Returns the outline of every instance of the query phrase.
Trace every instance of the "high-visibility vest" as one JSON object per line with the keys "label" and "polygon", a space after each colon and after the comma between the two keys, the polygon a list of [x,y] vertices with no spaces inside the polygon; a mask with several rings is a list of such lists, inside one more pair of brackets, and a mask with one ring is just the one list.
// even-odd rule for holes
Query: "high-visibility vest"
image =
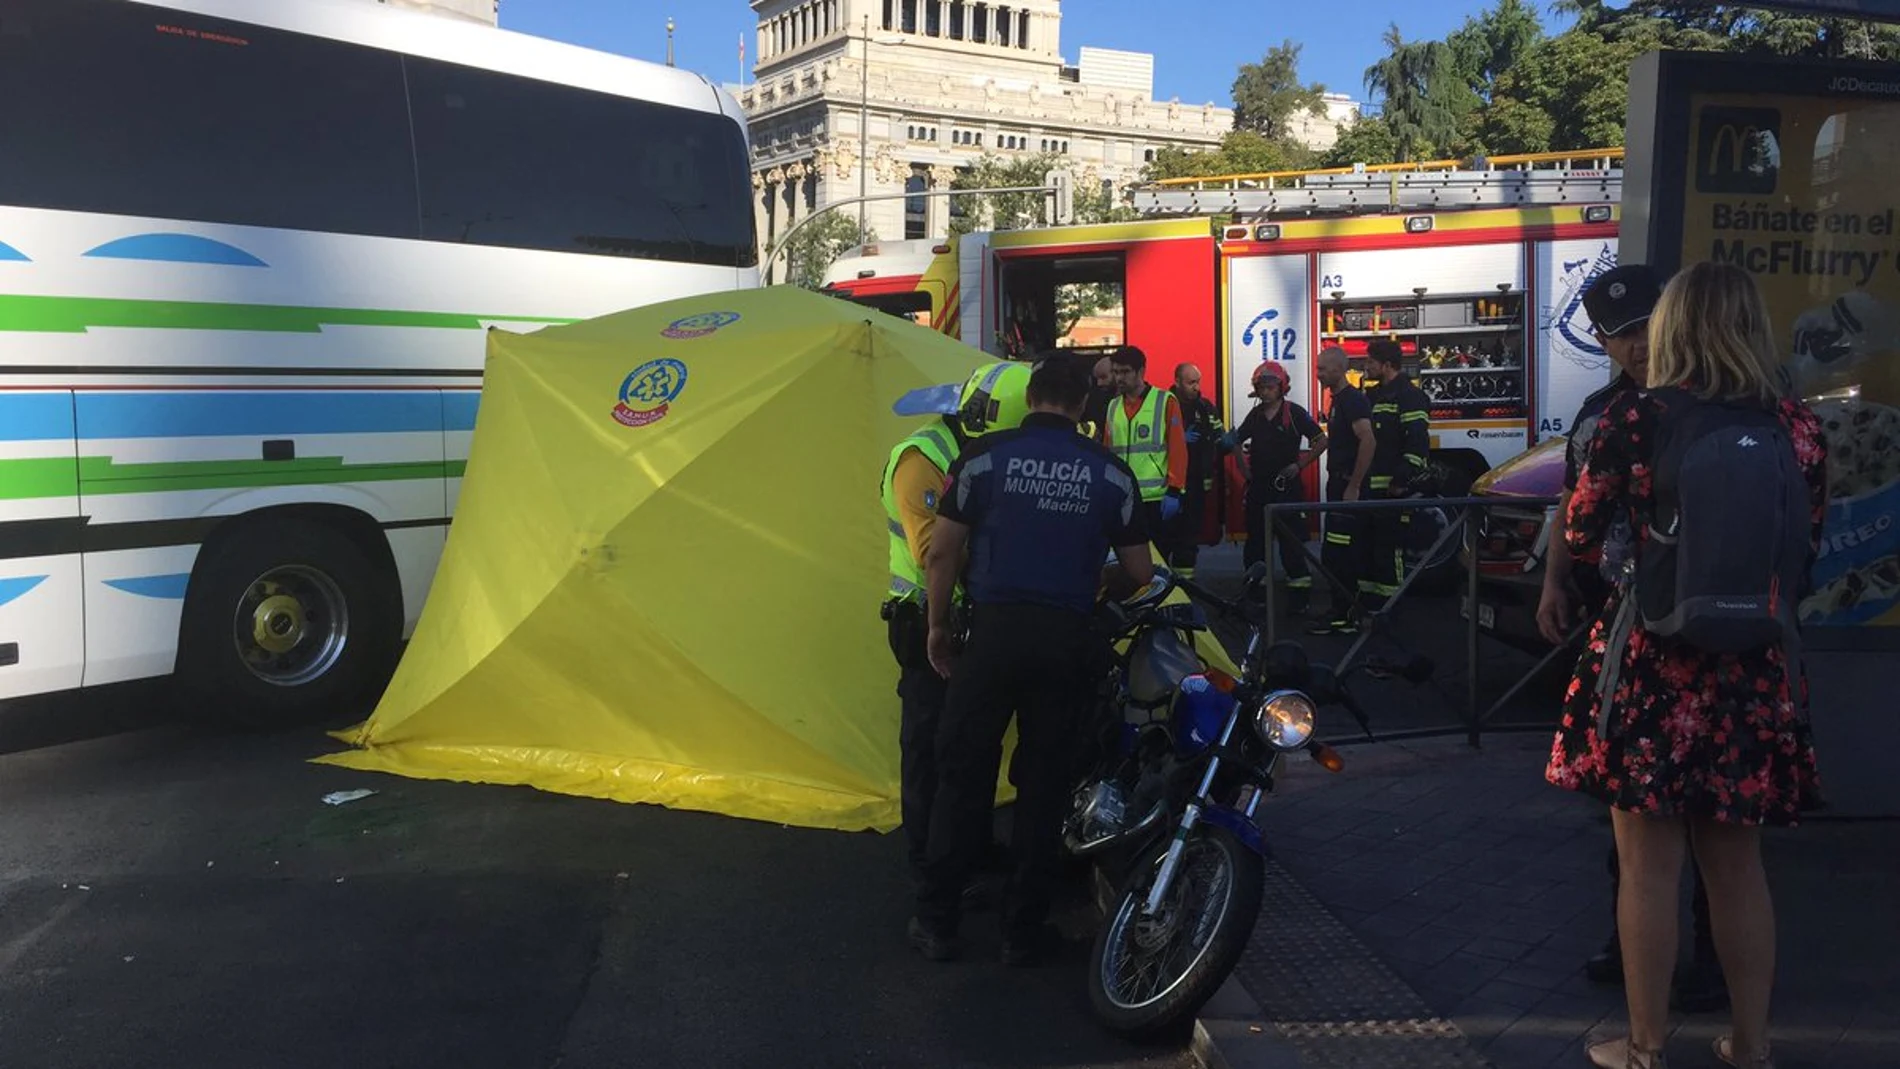
{"label": "high-visibility vest", "polygon": [[1172,394],[1150,387],[1146,392],[1136,413],[1131,419],[1127,414],[1125,400],[1119,396],[1111,401],[1107,415],[1108,444],[1112,451],[1128,465],[1136,477],[1141,499],[1145,502],[1158,501],[1166,496],[1169,471],[1167,429],[1167,403]]}
{"label": "high-visibility vest", "polygon": [[905,452],[915,449],[941,471],[947,472],[960,452],[956,436],[941,423],[923,427],[898,443],[892,450],[883,473],[881,493],[889,537],[890,596],[899,600],[923,601],[926,583],[922,563],[913,558],[895,497],[894,478],[899,461]]}

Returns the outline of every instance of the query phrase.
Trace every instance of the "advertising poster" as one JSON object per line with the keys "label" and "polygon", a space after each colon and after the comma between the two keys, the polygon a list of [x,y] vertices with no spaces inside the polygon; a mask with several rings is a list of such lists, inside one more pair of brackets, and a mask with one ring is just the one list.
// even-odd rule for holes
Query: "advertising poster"
{"label": "advertising poster", "polygon": [[1768,301],[1791,381],[1824,422],[1830,454],[1830,504],[1823,545],[1813,575],[1814,592],[1800,606],[1806,625],[1831,628],[1900,625],[1900,197],[1895,193],[1900,164],[1900,68],[1754,62],[1752,76],[1730,64],[1692,64],[1675,78],[1667,77],[1673,56],[1664,53],[1656,110],[1658,142],[1671,125],[1680,133],[1674,168],[1656,160],[1647,223],[1650,262],[1669,270],[1703,260],[1736,264],[1754,276]]}

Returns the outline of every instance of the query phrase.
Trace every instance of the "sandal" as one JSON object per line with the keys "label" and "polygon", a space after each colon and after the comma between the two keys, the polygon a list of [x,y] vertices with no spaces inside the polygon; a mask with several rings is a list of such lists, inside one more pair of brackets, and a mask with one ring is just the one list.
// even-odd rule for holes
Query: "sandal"
{"label": "sandal", "polygon": [[1659,1050],[1644,1051],[1633,1046],[1629,1038],[1625,1036],[1590,1044],[1585,1050],[1592,1063],[1600,1069],[1666,1069],[1663,1053]]}
{"label": "sandal", "polygon": [[[1723,1035],[1716,1038],[1713,1043],[1713,1050],[1718,1059],[1724,1064],[1742,1069],[1741,1064],[1735,1060],[1732,1035]],[[1755,1058],[1745,1069],[1775,1069],[1771,1052],[1764,1052]]]}

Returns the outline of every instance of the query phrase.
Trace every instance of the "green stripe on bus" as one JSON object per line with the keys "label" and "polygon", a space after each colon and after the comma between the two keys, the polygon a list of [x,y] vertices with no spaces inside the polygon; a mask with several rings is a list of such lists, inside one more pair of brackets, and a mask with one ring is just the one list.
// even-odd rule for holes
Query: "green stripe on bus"
{"label": "green stripe on bus", "polygon": [[72,498],[78,494],[78,475],[75,460],[69,457],[29,458],[0,461],[0,500],[21,500],[41,498]]}
{"label": "green stripe on bus", "polygon": [[480,329],[484,322],[565,323],[577,321],[567,318],[242,304],[0,294],[0,332],[82,333],[94,328],[182,329],[292,333],[320,333],[325,326]]}
{"label": "green stripe on bus", "polygon": [[0,461],[0,501],[73,496],[78,494],[99,495],[431,479],[460,478],[466,467],[466,461],[344,464],[341,457],[317,457],[283,461],[240,461],[228,460],[119,464],[107,457],[82,457],[76,463],[66,458],[31,458]]}

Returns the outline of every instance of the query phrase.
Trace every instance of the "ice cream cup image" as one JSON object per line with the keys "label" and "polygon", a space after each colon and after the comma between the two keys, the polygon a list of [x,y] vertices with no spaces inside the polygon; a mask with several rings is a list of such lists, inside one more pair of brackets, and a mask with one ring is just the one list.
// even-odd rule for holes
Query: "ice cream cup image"
{"label": "ice cream cup image", "polygon": [[1882,615],[1900,599],[1900,409],[1855,398],[1834,398],[1814,402],[1812,407],[1821,422],[1828,446],[1830,500],[1819,554],[1812,575],[1813,589],[1800,606],[1801,621],[1814,626],[1863,624]]}
{"label": "ice cream cup image", "polygon": [[1900,348],[1900,307],[1856,289],[1802,313],[1794,321],[1789,369],[1797,385],[1805,391],[1818,390],[1828,382],[1847,377],[1866,364],[1870,358]]}

